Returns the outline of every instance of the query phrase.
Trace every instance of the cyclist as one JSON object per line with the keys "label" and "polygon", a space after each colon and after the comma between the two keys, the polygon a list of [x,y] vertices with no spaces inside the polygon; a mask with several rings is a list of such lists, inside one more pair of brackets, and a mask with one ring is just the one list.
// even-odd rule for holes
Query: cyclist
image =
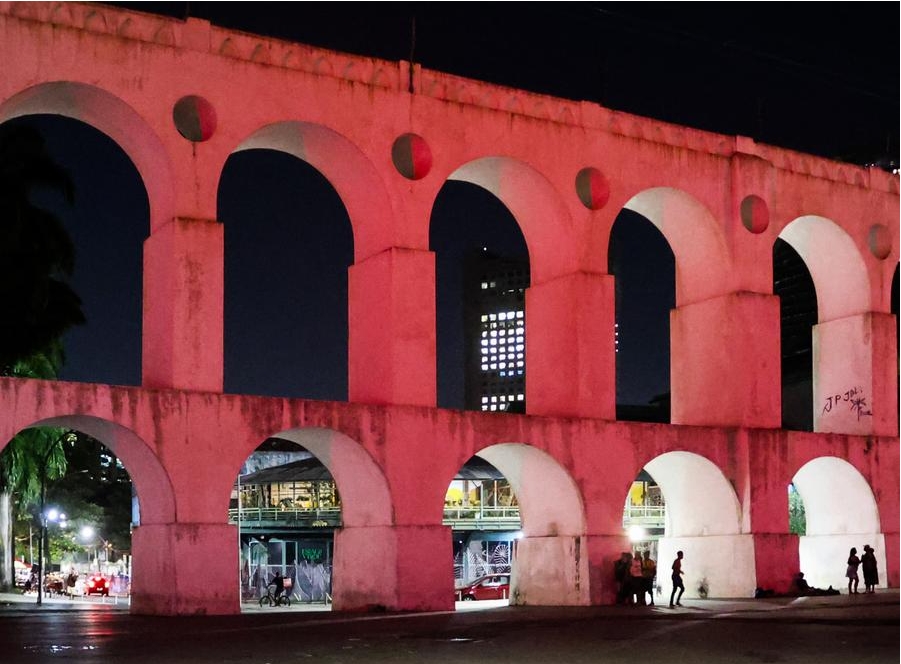
{"label": "cyclist", "polygon": [[281,575],[280,572],[276,572],[275,576],[270,583],[270,585],[274,585],[274,589],[273,596],[277,604],[281,595],[284,591],[284,579]]}

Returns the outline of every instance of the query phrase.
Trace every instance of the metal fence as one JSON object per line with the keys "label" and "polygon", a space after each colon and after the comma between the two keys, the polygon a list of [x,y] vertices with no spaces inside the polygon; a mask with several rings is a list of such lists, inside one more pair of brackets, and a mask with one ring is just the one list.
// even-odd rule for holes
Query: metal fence
{"label": "metal fence", "polygon": [[290,584],[286,584],[286,591],[293,601],[304,603],[331,603],[331,584],[332,564],[303,562],[292,565],[274,565],[262,564],[250,565],[242,580],[242,591],[241,595],[243,600],[256,600],[266,594],[266,588],[278,572],[286,579],[290,579]]}

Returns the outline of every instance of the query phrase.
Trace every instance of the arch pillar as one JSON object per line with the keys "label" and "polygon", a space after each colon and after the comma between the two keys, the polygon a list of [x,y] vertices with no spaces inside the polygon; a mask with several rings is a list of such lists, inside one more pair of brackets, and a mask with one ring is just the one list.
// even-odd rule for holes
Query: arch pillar
{"label": "arch pillar", "polygon": [[632,551],[633,547],[627,536],[618,534],[616,535],[588,535],[584,537],[586,555],[588,563],[588,575],[587,580],[588,604],[593,605],[612,605],[616,603],[617,588],[615,578],[615,563],[621,556],[622,552]]}
{"label": "arch pillar", "polygon": [[896,325],[894,314],[869,312],[816,324],[813,329],[813,368],[814,432],[896,436],[898,429]]}
{"label": "arch pillar", "polygon": [[526,292],[526,409],[529,414],[547,416],[600,418],[610,420],[615,419],[615,372],[614,315],[615,299],[614,280],[612,275],[576,272],[528,288]]}
{"label": "arch pillar", "polygon": [[[714,534],[695,536],[665,536],[658,541],[657,584],[663,587],[661,602],[668,602],[669,594],[672,590],[671,567],[678,551],[684,551],[683,578],[686,597],[700,597],[699,586],[704,582],[710,597],[753,597],[755,588],[762,583],[755,575],[756,553],[756,540],[751,534]],[[781,564],[784,576],[787,563],[784,559]]]}
{"label": "arch pillar", "polygon": [[443,525],[433,526],[416,525],[406,526],[384,526],[345,527],[335,531],[332,592],[334,609],[347,611],[380,609],[410,611],[452,610],[454,604],[451,530]]}
{"label": "arch pillar", "polygon": [[558,536],[528,536],[516,541],[514,547],[514,561],[511,578],[511,605],[576,606],[590,604],[589,585],[589,563],[585,538],[581,536],[562,535]]}
{"label": "arch pillar", "polygon": [[671,337],[671,358],[672,424],[777,428],[781,426],[780,359],[780,308],[778,296],[748,292],[734,292],[725,295],[678,307],[670,313]]}
{"label": "arch pillar", "polygon": [[131,612],[136,614],[157,615],[229,615],[240,613],[239,597],[235,590],[236,571],[238,567],[237,527],[225,524],[197,523],[170,523],[166,524],[142,524],[132,531],[133,569],[140,570],[133,578]]}
{"label": "arch pillar", "polygon": [[202,391],[221,392],[223,388],[223,303],[224,281],[224,227],[214,220],[177,217],[155,229],[144,245],[144,277],[142,386],[153,388],[171,388]]}
{"label": "arch pillar", "polygon": [[348,351],[349,355],[348,397],[351,402],[415,405],[435,407],[437,400],[436,371],[435,290],[435,256],[429,251],[392,247],[349,267],[348,289],[349,309]]}

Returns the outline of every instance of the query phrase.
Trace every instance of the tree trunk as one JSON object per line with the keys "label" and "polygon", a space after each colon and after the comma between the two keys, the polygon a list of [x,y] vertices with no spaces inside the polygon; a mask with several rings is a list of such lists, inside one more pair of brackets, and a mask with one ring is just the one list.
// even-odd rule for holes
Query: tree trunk
{"label": "tree trunk", "polygon": [[14,551],[12,511],[12,495],[3,490],[0,494],[0,591],[7,591],[13,588],[15,583],[14,568]]}

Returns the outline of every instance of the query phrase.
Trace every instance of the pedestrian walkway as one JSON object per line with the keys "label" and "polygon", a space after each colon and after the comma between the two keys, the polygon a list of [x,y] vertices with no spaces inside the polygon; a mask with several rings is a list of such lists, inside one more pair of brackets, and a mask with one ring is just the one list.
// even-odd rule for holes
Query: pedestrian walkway
{"label": "pedestrian walkway", "polygon": [[[534,610],[545,611],[589,612],[595,615],[672,617],[682,620],[708,619],[727,620],[779,620],[809,622],[847,622],[898,621],[901,610],[901,594],[898,589],[880,589],[874,594],[868,594],[809,597],[790,597],[710,599],[682,599],[684,606],[672,609],[660,604],[653,606],[633,606],[611,605],[591,607],[529,607]],[[125,612],[129,611],[129,599],[121,597],[91,597],[70,599],[58,596],[44,597],[42,606],[36,605],[36,594],[0,593],[0,614],[11,611],[55,611],[116,610]],[[343,619],[360,613],[347,614],[332,611],[330,605],[294,603],[289,607],[260,607],[258,602],[244,602],[241,606],[241,614],[318,613],[323,620]],[[503,600],[494,601],[458,602],[455,611],[431,613],[466,613],[478,611],[516,611],[521,607],[509,606]]]}
{"label": "pedestrian walkway", "polygon": [[38,609],[61,610],[110,609],[128,610],[130,606],[130,598],[113,595],[107,597],[99,596],[70,597],[57,595],[42,595],[42,605],[37,605],[37,593],[24,594],[20,592],[8,592],[0,594],[0,611],[9,610],[21,610]]}

